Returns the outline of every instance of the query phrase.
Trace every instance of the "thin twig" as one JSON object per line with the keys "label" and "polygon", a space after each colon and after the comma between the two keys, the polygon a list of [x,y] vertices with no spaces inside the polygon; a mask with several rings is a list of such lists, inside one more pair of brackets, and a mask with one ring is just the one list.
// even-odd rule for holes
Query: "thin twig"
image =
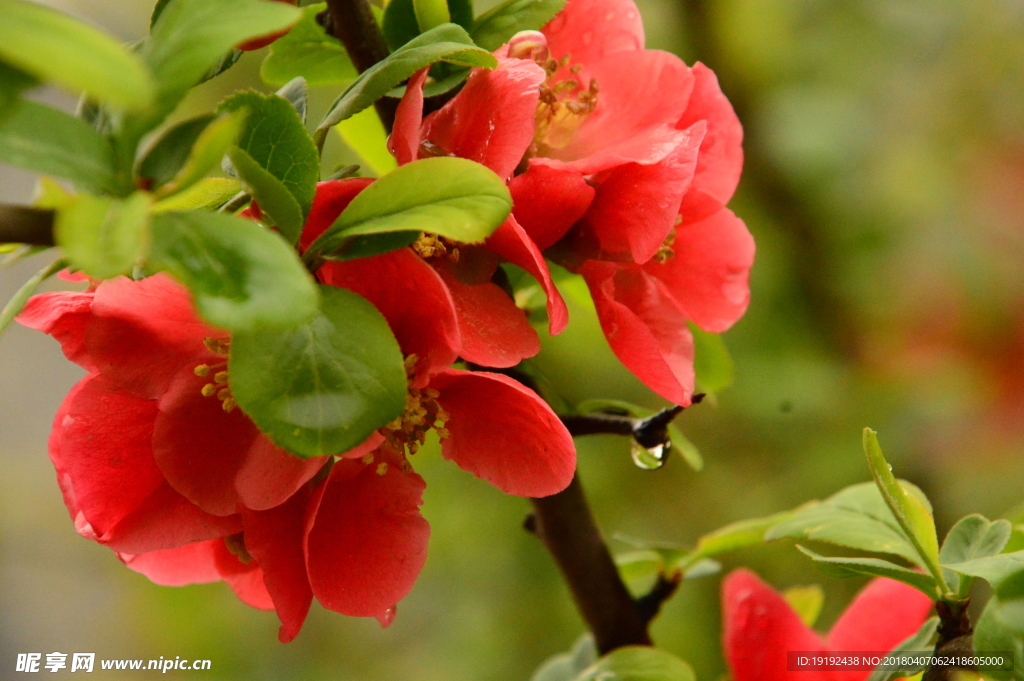
{"label": "thin twig", "polygon": [[[328,0],[328,13],[322,20],[325,30],[341,41],[358,71],[362,73],[388,56],[389,51],[383,35],[373,15],[370,4],[367,0]],[[390,132],[393,126],[398,100],[384,96],[375,103],[376,110],[386,130]]]}

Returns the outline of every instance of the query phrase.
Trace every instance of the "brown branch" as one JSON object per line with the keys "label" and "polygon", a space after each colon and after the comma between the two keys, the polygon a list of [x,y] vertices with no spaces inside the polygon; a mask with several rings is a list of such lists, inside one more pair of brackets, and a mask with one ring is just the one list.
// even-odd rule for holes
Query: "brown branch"
{"label": "brown branch", "polygon": [[21,205],[0,204],[0,243],[18,243],[39,246],[55,246],[53,229],[55,214],[53,210],[35,208]]}
{"label": "brown branch", "polygon": [[[345,47],[354,65],[360,73],[365,71],[388,56],[389,51],[383,35],[372,13],[368,0],[327,0],[328,14],[321,19],[326,32],[340,40]],[[375,103],[375,107],[386,130],[390,132],[393,126],[398,100],[384,96]]]}
{"label": "brown branch", "polygon": [[[969,617],[968,610],[969,600],[962,601],[940,601],[936,603],[936,611],[940,618],[940,623],[938,627],[938,639],[934,651],[936,656],[955,656],[960,655],[969,656],[974,654],[973,639],[973,631]],[[928,668],[923,677],[922,681],[946,681],[951,678],[954,667],[933,665]],[[966,666],[960,669],[971,669]]]}
{"label": "brown branch", "polygon": [[568,583],[577,607],[594,636],[598,650],[603,654],[625,645],[653,645],[647,630],[647,623],[621,579],[617,568],[594,520],[577,475],[566,489],[555,495],[531,500],[535,509],[534,530],[553,556]]}

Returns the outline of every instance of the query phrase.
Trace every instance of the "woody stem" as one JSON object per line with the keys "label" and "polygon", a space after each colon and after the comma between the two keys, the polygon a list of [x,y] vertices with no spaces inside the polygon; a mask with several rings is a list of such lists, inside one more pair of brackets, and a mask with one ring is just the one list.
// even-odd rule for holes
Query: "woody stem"
{"label": "woody stem", "polygon": [[38,246],[55,246],[53,231],[54,219],[54,211],[18,205],[6,204],[0,204],[0,243],[20,243]]}
{"label": "woody stem", "polygon": [[[362,73],[388,56],[389,51],[383,35],[374,17],[368,0],[327,0],[328,14],[324,21],[325,30],[342,42],[357,70]],[[393,126],[398,99],[384,97],[375,102],[375,108],[386,130],[390,132]]]}

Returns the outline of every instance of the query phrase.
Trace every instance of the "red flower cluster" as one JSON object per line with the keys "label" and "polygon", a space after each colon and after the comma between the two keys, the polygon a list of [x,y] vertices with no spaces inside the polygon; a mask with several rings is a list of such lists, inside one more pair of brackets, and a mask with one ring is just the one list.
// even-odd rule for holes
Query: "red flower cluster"
{"label": "red flower cluster", "polygon": [[[422,119],[423,72],[412,79],[399,109],[390,145],[400,164],[425,156],[452,155],[479,161],[507,180],[514,200],[513,214],[485,244],[485,249],[531,272],[547,291],[551,333],[559,333],[567,322],[565,306],[554,285],[542,254],[586,278],[604,333],[619,359],[654,391],[676,404],[689,405],[694,386],[693,345],[688,322],[713,333],[726,330],[744,313],[749,299],[748,277],[755,245],[741,220],[725,207],[738,184],[742,163],[742,128],[711,71],[699,62],[691,69],[670,53],[643,49],[645,34],[633,0],[573,0],[540,32],[523,32],[497,51],[498,68],[474,70],[460,93],[438,111]],[[462,301],[484,293],[453,289],[458,310],[467,317],[476,311]],[[476,280],[456,273],[464,282],[486,285],[486,268],[472,267]],[[523,358],[534,352],[525,332],[516,353]]]}
{"label": "red flower cluster", "polygon": [[[443,456],[508,493],[533,497],[557,493],[569,483],[576,467],[573,440],[549,406],[533,392],[503,375],[451,369],[463,345],[452,298],[441,276],[408,248],[374,258],[327,265],[319,274],[323,282],[348,288],[371,300],[386,317],[405,355],[410,384],[405,412],[350,453],[301,460],[276,446],[234,405],[226,363],[231,337],[198,319],[187,291],[164,274],[137,281],[120,278],[100,283],[93,291],[41,294],[30,300],[18,321],[59,339],[67,356],[91,372],[68,394],[55,419],[49,450],[66,504],[80,534],[112,548],[127,565],[163,585],[224,580],[251,606],[276,610],[282,622],[280,640],[290,641],[299,631],[314,597],[327,608],[352,616],[373,616],[388,624],[396,603],[408,593],[424,563],[429,527],[418,511],[424,484],[408,462],[432,428],[441,436]],[[367,182],[355,180],[320,185],[303,244],[324,230]]]}
{"label": "red flower cluster", "polygon": [[900,582],[883,578],[874,579],[861,591],[824,638],[808,627],[782,596],[748,570],[742,569],[730,574],[723,582],[722,595],[724,618],[724,646],[733,681],[786,681],[791,678],[806,681],[864,681],[871,671],[843,670],[789,672],[786,651],[806,651],[823,654],[833,651],[889,651],[920,628],[932,607],[932,602],[926,595]]}

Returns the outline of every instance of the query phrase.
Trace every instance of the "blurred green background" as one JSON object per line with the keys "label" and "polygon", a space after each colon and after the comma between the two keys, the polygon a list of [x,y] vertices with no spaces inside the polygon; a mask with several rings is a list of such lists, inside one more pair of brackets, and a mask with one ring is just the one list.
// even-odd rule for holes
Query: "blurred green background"
{"label": "blurred green background", "polygon": [[[677,458],[653,473],[633,466],[624,439],[595,436],[578,440],[581,477],[606,534],[685,544],[727,522],[782,510],[868,478],[858,443],[863,425],[875,427],[898,474],[921,485],[935,505],[941,535],[968,511],[996,517],[1024,498],[1024,3],[1019,0],[932,1],[908,0],[640,0],[649,45],[713,67],[746,126],[746,169],[733,209],[746,220],[758,244],[750,311],[725,337],[736,363],[736,382],[716,400],[684,412],[677,423],[705,455],[706,469],[695,474]],[[77,537],[67,516],[44,449],[50,421],[63,395],[81,374],[49,339],[16,326],[0,342],[0,678],[12,677],[16,652],[96,652],[99,658],[211,658],[211,679],[524,681],[547,656],[566,649],[584,629],[548,555],[521,526],[528,502],[503,495],[426,450],[412,461],[428,483],[424,511],[434,530],[427,567],[390,628],[314,609],[296,642],[278,645],[275,616],[247,608],[222,584],[163,589],[124,568],[109,550]],[[587,306],[576,303],[569,332],[547,342],[539,364],[569,399],[617,398],[657,407],[660,403],[615,362]],[[691,661],[702,681],[714,681],[725,671],[719,648],[718,576],[685,583],[652,629],[657,643]],[[826,588],[824,627],[843,609],[860,583],[826,579],[789,545],[772,545],[725,557],[725,568],[749,564],[777,587],[816,583]],[[51,3],[131,41],[144,33],[151,2],[118,0],[55,0]],[[209,110],[229,90],[260,86],[258,52],[193,95],[179,115]],[[35,178],[0,166],[0,200],[29,201]],[[44,254],[0,271],[0,295],[4,300],[49,257]],[[338,90],[322,87],[313,93],[312,121]],[[44,91],[39,97],[70,108],[73,101]]]}

